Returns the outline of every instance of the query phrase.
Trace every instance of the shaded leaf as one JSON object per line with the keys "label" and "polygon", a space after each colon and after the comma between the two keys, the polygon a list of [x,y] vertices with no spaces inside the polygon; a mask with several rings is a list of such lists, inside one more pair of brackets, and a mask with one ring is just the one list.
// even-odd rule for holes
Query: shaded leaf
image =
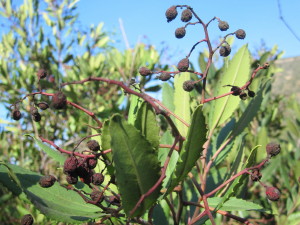
{"label": "shaded leaf", "polygon": [[[125,213],[129,216],[131,211],[139,200],[142,195],[149,191],[149,190],[158,180],[160,176],[160,165],[154,150],[150,143],[148,142],[134,126],[128,123],[119,115],[114,115],[111,119],[110,123],[111,145],[115,170],[115,174],[118,186],[120,192]],[[160,193],[160,187],[158,187],[150,196],[146,198],[132,216],[140,216],[155,203]]]}
{"label": "shaded leaf", "polygon": [[[68,190],[59,185],[57,182],[50,188],[42,188],[38,183],[41,177],[41,175],[37,173],[27,170],[15,165],[8,165],[13,171],[15,173],[21,184],[21,186],[27,197],[36,207],[42,213],[51,219],[58,221],[70,223],[74,224],[79,223],[103,216],[105,214],[99,213],[101,209],[91,204],[87,204],[76,192]],[[4,167],[0,167],[0,182],[15,194],[19,194],[16,191],[16,184],[12,182],[7,173],[7,171]]]}

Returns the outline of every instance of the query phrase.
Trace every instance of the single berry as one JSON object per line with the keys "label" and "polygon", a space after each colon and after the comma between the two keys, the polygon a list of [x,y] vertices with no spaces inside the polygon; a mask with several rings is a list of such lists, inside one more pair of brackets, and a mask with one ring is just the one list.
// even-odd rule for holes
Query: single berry
{"label": "single berry", "polygon": [[243,94],[242,92],[239,96],[241,100],[246,100],[247,98],[247,94],[243,92]]}
{"label": "single berry", "polygon": [[41,114],[40,113],[36,113],[32,115],[32,119],[36,122],[40,122],[41,120]]}
{"label": "single berry", "polygon": [[175,31],[175,37],[179,39],[183,38],[185,36],[186,32],[186,31],[185,27],[179,27],[181,28],[177,28]]}
{"label": "single berry", "polygon": [[88,166],[90,169],[94,169],[96,167],[97,163],[97,159],[93,158],[90,158],[86,161],[88,162]]}
{"label": "single berry", "polygon": [[41,79],[45,78],[49,75],[48,74],[47,70],[43,69],[39,69],[37,73],[38,78]]}
{"label": "single berry", "polygon": [[171,77],[172,76],[168,73],[162,73],[158,76],[157,77],[158,79],[162,81],[168,81]]}
{"label": "single berry", "polygon": [[220,20],[218,24],[218,26],[221,31],[225,31],[229,29],[229,25],[226,21],[222,21]]}
{"label": "single berry", "polygon": [[92,171],[94,170],[89,169],[89,168],[85,159],[81,158],[78,161],[78,167],[76,168],[76,172],[80,178],[82,182],[87,183],[85,184],[89,184],[91,183],[91,179],[94,172]]}
{"label": "single berry", "polygon": [[173,6],[169,8],[168,8],[165,14],[167,19],[167,22],[169,22],[175,19],[178,14],[176,7],[177,6]]}
{"label": "single berry", "polygon": [[104,181],[104,176],[100,173],[96,173],[92,175],[92,182],[93,184],[99,186],[97,185],[101,185]]}
{"label": "single berry", "polygon": [[36,107],[32,106],[31,105],[30,110],[31,115],[39,114],[38,113],[38,109]]}
{"label": "single berry", "polygon": [[272,201],[276,201],[279,200],[281,194],[279,190],[280,189],[278,189],[274,187],[267,187],[266,190],[266,195],[268,199]]}
{"label": "single berry", "polygon": [[108,200],[112,206],[113,205],[120,206],[120,202],[121,204],[120,199],[120,198],[116,196],[112,195],[113,196],[109,196],[108,199]]}
{"label": "single berry", "polygon": [[248,90],[248,96],[252,98],[255,97],[255,92],[250,90]]}
{"label": "single berry", "polygon": [[91,150],[96,152],[100,150],[100,146],[98,142],[95,140],[89,140],[87,143],[87,147]]}
{"label": "single berry", "polygon": [[186,81],[183,83],[183,89],[188,92],[192,91],[194,88],[194,81],[190,80]]}
{"label": "single berry", "polygon": [[244,39],[246,36],[246,34],[244,30],[242,29],[238,29],[235,33],[236,37],[239,39]]}
{"label": "single berry", "polygon": [[65,108],[67,104],[67,100],[65,94],[63,92],[59,91],[60,92],[55,93],[52,98],[52,106],[56,109],[63,109]]}
{"label": "single berry", "polygon": [[71,173],[66,176],[66,181],[67,179],[68,184],[76,184],[78,181],[78,175],[75,173]]}
{"label": "single berry", "polygon": [[40,186],[44,188],[46,188],[50,187],[55,183],[56,179],[54,176],[50,175],[46,175],[46,176],[41,177],[39,181]]}
{"label": "single berry", "polygon": [[20,120],[22,116],[21,112],[17,109],[14,109],[12,112],[12,118],[15,120]]}
{"label": "single berry", "polygon": [[31,214],[27,214],[23,216],[21,220],[21,225],[32,225],[34,221],[34,220]]}
{"label": "single berry", "polygon": [[36,105],[42,110],[45,110],[49,108],[49,106],[47,102],[41,102]]}
{"label": "single berry", "polygon": [[267,61],[265,64],[264,62],[263,69],[268,69],[270,65]]}
{"label": "single berry", "polygon": [[184,22],[189,22],[192,18],[192,13],[190,9],[186,9],[182,11],[181,17],[181,21]]}
{"label": "single berry", "polygon": [[96,190],[92,192],[91,195],[90,194],[92,200],[97,202],[98,203],[102,202],[104,199],[103,193],[100,191]]}
{"label": "single berry", "polygon": [[226,57],[231,53],[231,49],[230,45],[226,44],[228,45],[221,46],[219,52],[220,56]]}
{"label": "single berry", "polygon": [[232,95],[237,96],[239,96],[241,93],[241,89],[240,88],[236,86],[232,86],[231,91],[233,92]]}
{"label": "single berry", "polygon": [[261,174],[259,169],[254,169],[252,172],[251,176],[250,176],[252,181],[257,181],[261,179],[262,175],[263,174]]}
{"label": "single berry", "polygon": [[268,143],[266,146],[266,150],[267,154],[271,157],[275,156],[279,154],[281,150],[280,144],[274,143]]}
{"label": "single berry", "polygon": [[145,76],[151,75],[153,72],[149,69],[146,67],[141,67],[139,70],[140,75]]}
{"label": "single berry", "polygon": [[187,58],[183,58],[185,59],[180,60],[177,66],[178,70],[181,72],[186,72],[188,70],[189,66],[189,59]]}
{"label": "single berry", "polygon": [[70,156],[72,157],[67,158],[64,163],[64,172],[67,174],[75,172],[76,168],[77,169],[79,162],[78,164],[78,159],[74,156]]}

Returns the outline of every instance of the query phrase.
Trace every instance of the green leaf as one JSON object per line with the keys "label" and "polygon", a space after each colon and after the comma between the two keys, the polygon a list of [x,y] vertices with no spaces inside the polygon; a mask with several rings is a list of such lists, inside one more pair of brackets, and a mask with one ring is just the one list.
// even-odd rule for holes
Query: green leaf
{"label": "green leaf", "polygon": [[[216,97],[230,91],[230,87],[223,87],[226,85],[230,85],[241,86],[245,84],[249,78],[250,66],[250,54],[248,50],[247,45],[244,45],[234,56],[230,62],[228,68],[226,68],[224,73],[221,78],[216,88],[217,92],[216,93]],[[227,119],[231,117],[233,113],[239,105],[240,99],[238,96],[229,95],[228,96],[215,100],[213,104],[213,109],[211,114],[210,122],[210,126],[209,126],[211,130],[218,126],[219,124],[223,124]]]}
{"label": "green leaf", "polygon": [[153,148],[157,150],[159,145],[159,136],[160,128],[156,120],[156,115],[153,109],[149,103],[145,102],[143,102],[138,111],[137,117],[135,121],[135,126],[148,141],[149,141]]}
{"label": "green leaf", "polygon": [[63,154],[53,149],[46,145],[40,140],[31,135],[27,134],[23,135],[25,136],[29,136],[33,138],[38,146],[50,157],[56,161],[60,163],[60,165],[63,165],[66,158],[66,157],[62,155]]}
{"label": "green leaf", "polygon": [[[128,123],[119,115],[114,115],[111,119],[110,123],[111,145],[115,170],[115,174],[118,186],[120,192],[125,213],[129,216],[131,211],[139,200],[141,196],[149,191],[158,180],[160,176],[160,164],[154,151],[151,145],[134,126]],[[160,193],[160,185],[151,195],[144,200],[132,216],[140,216],[155,203]]]}
{"label": "green leaf", "polygon": [[128,114],[128,123],[133,125],[134,123],[135,125],[135,121],[137,116],[138,110],[143,102],[143,100],[139,97],[135,95],[131,95],[130,98],[130,106]]}
{"label": "green leaf", "polygon": [[202,105],[199,105],[193,113],[191,126],[189,128],[186,142],[184,143],[184,147],[180,154],[180,159],[178,163],[176,168],[175,173],[176,178],[173,180],[171,185],[168,191],[172,191],[173,188],[181,181],[182,181],[195,165],[196,162],[200,157],[203,150],[203,146],[206,141],[207,129],[203,112]]}
{"label": "green leaf", "polygon": [[164,82],[162,89],[162,102],[169,110],[174,111],[174,90],[168,83]]}
{"label": "green leaf", "polygon": [[[255,203],[241,199],[238,199],[234,197],[232,197],[225,203],[223,205],[220,209],[220,210],[229,211],[240,211],[257,210],[263,210],[263,207]],[[210,207],[217,207],[217,205],[223,200],[221,199],[223,198],[219,197],[208,198],[208,203]]]}
{"label": "green leaf", "polygon": [[[175,76],[174,82],[175,86],[174,97],[174,104],[175,108],[174,113],[185,121],[185,122],[190,123],[191,116],[190,101],[190,96],[189,92],[184,91],[183,88],[183,84],[186,80],[190,80],[190,74],[188,73],[182,73],[178,76]],[[182,136],[186,136],[187,135],[188,127],[178,120],[175,120],[175,123]]]}
{"label": "green leaf", "polygon": [[[87,204],[78,193],[66,189],[56,182],[52,187],[48,188],[42,188],[38,183],[41,177],[41,175],[37,173],[27,170],[15,165],[8,165],[13,171],[16,175],[20,182],[23,190],[28,198],[36,207],[42,213],[49,218],[57,221],[75,224],[90,220],[94,218],[98,218],[106,214],[99,213],[102,209],[91,204]],[[12,182],[7,173],[7,171],[4,167],[0,167],[0,182],[15,194],[16,184]]]}

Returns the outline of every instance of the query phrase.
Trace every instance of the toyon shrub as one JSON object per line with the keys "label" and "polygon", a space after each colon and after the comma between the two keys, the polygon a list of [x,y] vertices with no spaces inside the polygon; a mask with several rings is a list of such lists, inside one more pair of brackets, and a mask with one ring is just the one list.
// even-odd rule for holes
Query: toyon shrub
{"label": "toyon shrub", "polygon": [[[266,188],[266,198],[274,202],[280,199],[280,190],[264,184],[261,179],[275,156],[281,153],[280,144],[272,142],[266,145],[266,152],[259,151],[260,145],[255,144],[266,139],[267,129],[261,129],[260,125],[274,120],[260,112],[260,106],[267,103],[271,84],[268,76],[274,72],[268,72],[269,66],[274,70],[274,63],[265,63],[266,56],[257,63],[251,63],[250,53],[246,44],[236,52],[232,52],[229,38],[246,39],[246,32],[242,29],[230,32],[229,23],[215,16],[206,23],[193,8],[187,5],[173,5],[166,10],[164,22],[179,22],[181,27],[175,30],[175,37],[184,40],[187,27],[200,27],[198,42],[192,44],[186,55],[179,56],[180,60],[169,66],[149,62],[154,56],[138,48],[137,53],[128,50],[125,55],[130,55],[132,61],[122,59],[113,54],[94,75],[78,61],[73,61],[76,72],[55,79],[59,84],[40,79],[49,78],[47,70],[38,70],[36,90],[26,94],[10,106],[12,119],[17,121],[21,119],[21,111],[25,110],[29,115],[24,120],[31,118],[40,124],[33,124],[34,136],[28,134],[41,149],[39,156],[40,172],[56,172],[57,179],[51,175],[41,176],[38,172],[29,171],[16,164],[7,165],[8,170],[0,176],[1,183],[18,195],[24,191],[30,202],[48,218],[53,221],[71,224],[85,223],[106,224],[198,224],[211,223],[233,224],[238,223],[249,224],[253,221],[274,222],[265,220],[272,210],[268,201],[259,198],[261,190],[260,186]],[[199,54],[199,72],[189,58],[203,44],[207,49]],[[227,33],[215,42],[208,29],[214,25],[221,34]],[[68,70],[67,64],[73,57],[55,59],[61,67]],[[98,44],[94,43],[85,61],[96,62],[92,51]],[[25,215],[20,224],[32,224],[33,220],[31,215]],[[224,65],[218,70],[214,61],[221,60]],[[145,61],[135,57],[140,52],[145,55]],[[159,99],[148,93],[157,91]],[[119,67],[110,68],[110,60]],[[271,174],[263,177],[271,183]],[[111,74],[106,77],[101,73],[105,70]],[[257,132],[264,137],[255,140]],[[34,163],[24,158],[23,164]],[[58,134],[58,127],[63,127],[63,132]],[[44,170],[45,163],[53,166]],[[22,138],[22,150],[26,147]],[[115,78],[119,72],[121,80]],[[55,67],[58,73],[63,69]],[[289,176],[296,176],[293,170]],[[153,80],[156,85],[149,87]],[[44,115],[41,121],[41,109]],[[169,36],[174,38],[174,32]],[[273,173],[271,168],[267,173]]]}

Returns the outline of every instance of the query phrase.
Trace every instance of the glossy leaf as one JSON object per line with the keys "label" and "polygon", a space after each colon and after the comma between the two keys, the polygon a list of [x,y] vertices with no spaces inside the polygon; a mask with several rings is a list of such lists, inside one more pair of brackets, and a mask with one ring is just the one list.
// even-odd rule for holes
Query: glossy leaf
{"label": "glossy leaf", "polygon": [[141,134],[145,136],[146,139],[150,142],[153,147],[153,148],[157,150],[159,145],[159,136],[160,128],[156,120],[156,115],[152,107],[147,102],[143,102],[138,111],[136,120],[135,121],[135,126],[139,131],[140,129]]}
{"label": "glossy leaf", "polygon": [[61,164],[62,165],[63,165],[66,158],[64,155],[56,150],[53,149],[46,145],[41,141],[33,136],[28,134],[24,135],[27,136],[28,136],[33,138],[38,146],[50,157]]}
{"label": "glossy leaf", "polygon": [[[217,92],[216,93],[216,97],[230,91],[231,87],[223,87],[226,85],[231,85],[240,86],[244,85],[249,78],[250,66],[250,54],[246,44],[234,55],[232,60],[230,61],[229,65],[225,70],[225,71],[216,87]],[[213,109],[211,114],[210,125],[210,129],[213,129],[219,125],[224,123],[227,119],[231,117],[233,113],[239,105],[240,100],[241,99],[237,96],[230,95],[225,97],[215,100],[213,105]]]}
{"label": "glossy leaf", "polygon": [[[157,182],[160,176],[160,165],[154,150],[150,143],[145,138],[134,126],[128,123],[119,115],[114,115],[111,119],[110,123],[111,145],[115,170],[115,174],[118,186],[120,192],[125,213],[129,216],[131,211],[139,200],[142,195],[148,192],[151,187]],[[160,187],[158,187],[150,196],[146,198],[132,216],[140,216],[155,203],[160,193]]]}
{"label": "glossy leaf", "polygon": [[[56,182],[52,187],[48,188],[42,188],[38,183],[41,177],[41,175],[37,173],[27,170],[15,165],[8,165],[11,169],[16,175],[20,182],[21,186],[27,197],[35,206],[41,213],[45,215],[49,218],[57,221],[69,223],[74,224],[79,223],[103,216],[104,214],[98,212],[102,209],[91,204],[87,204],[79,194],[73,191],[68,190],[60,185]],[[0,165],[0,182],[15,194],[19,194],[22,190],[16,186],[16,185],[9,177],[6,168]]]}
{"label": "glossy leaf", "polygon": [[[233,197],[232,197],[225,203],[223,205],[220,209],[220,210],[229,211],[242,211],[255,210],[259,210],[264,211],[264,208],[261,206],[257,204],[250,201],[245,201],[247,200],[240,199]],[[214,207],[214,208],[221,202],[222,198],[220,197],[214,197],[208,199],[208,203],[210,207]]]}
{"label": "glossy leaf", "polygon": [[199,105],[193,113],[191,125],[189,128],[186,143],[185,141],[184,146],[180,154],[180,158],[175,171],[175,177],[169,189],[170,192],[180,181],[182,181],[195,165],[196,162],[200,157],[203,150],[203,146],[206,141],[207,129],[205,121],[205,118],[203,114],[202,105]]}

